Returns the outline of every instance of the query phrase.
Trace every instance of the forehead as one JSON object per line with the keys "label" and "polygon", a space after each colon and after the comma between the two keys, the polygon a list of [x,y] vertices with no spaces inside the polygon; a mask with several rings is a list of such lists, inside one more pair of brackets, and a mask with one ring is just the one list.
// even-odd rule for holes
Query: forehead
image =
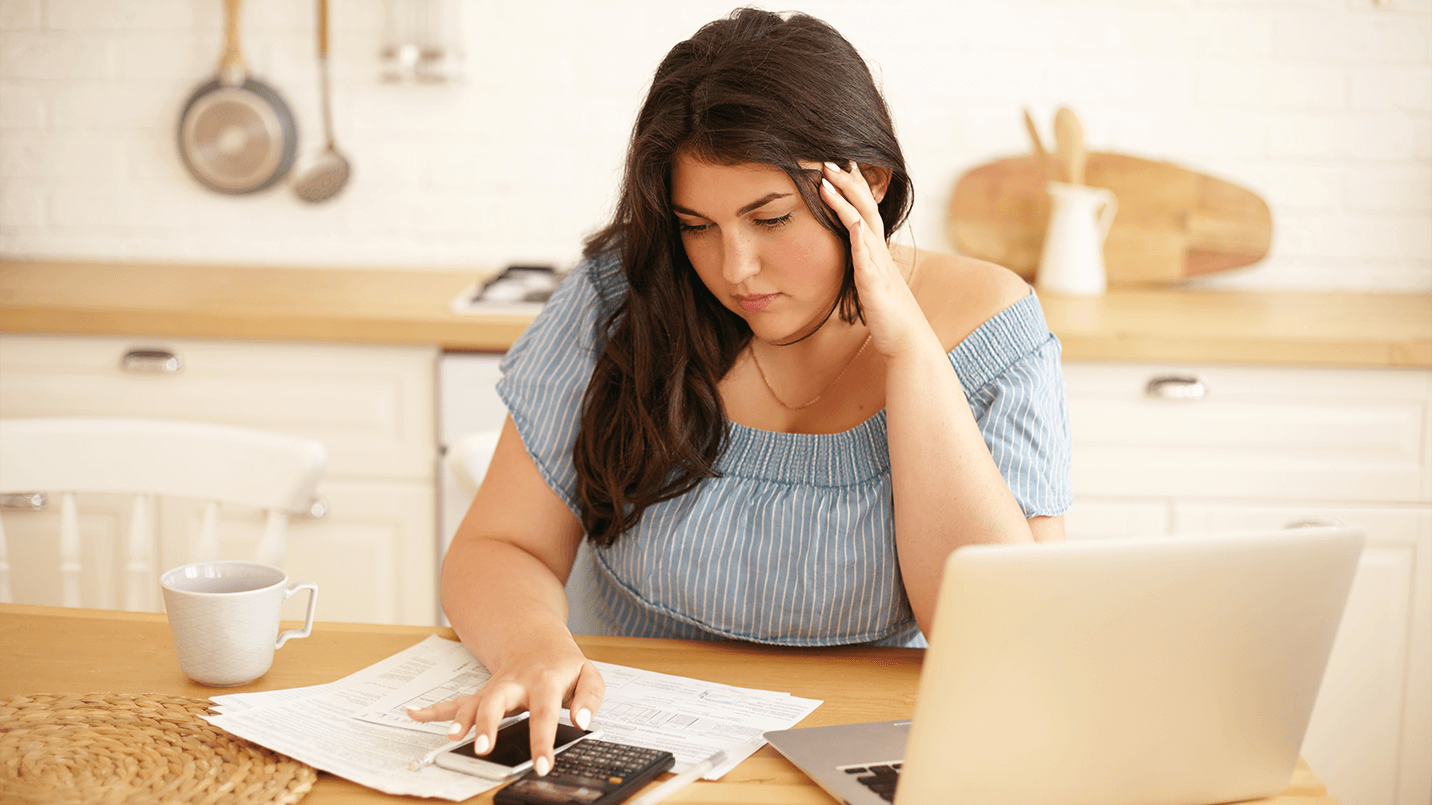
{"label": "forehead", "polygon": [[672,201],[675,205],[706,214],[729,214],[754,201],[772,193],[796,194],[796,186],[784,170],[770,165],[747,163],[730,165],[716,164],[682,154],[672,168]]}

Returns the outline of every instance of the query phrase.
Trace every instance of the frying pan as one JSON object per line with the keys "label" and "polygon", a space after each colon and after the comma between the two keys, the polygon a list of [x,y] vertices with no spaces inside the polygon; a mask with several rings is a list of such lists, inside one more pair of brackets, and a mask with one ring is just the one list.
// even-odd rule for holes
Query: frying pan
{"label": "frying pan", "polygon": [[179,151],[186,167],[200,183],[215,191],[231,194],[246,194],[263,190],[283,178],[290,170],[296,157],[298,135],[293,114],[284,99],[271,87],[247,74],[239,44],[239,13],[241,0],[225,0],[226,30],[225,46],[217,77],[195,89],[184,108],[178,128]]}

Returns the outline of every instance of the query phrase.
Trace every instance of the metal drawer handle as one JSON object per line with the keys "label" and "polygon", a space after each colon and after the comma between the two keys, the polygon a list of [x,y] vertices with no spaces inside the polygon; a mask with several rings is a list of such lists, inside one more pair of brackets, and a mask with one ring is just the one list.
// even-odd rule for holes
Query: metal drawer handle
{"label": "metal drawer handle", "polygon": [[1158,399],[1179,400],[1199,400],[1207,396],[1208,390],[1204,380],[1196,375],[1163,375],[1152,378],[1148,383],[1145,390],[1146,396]]}
{"label": "metal drawer handle", "polygon": [[1292,520],[1286,523],[1282,528],[1289,529],[1312,527],[1341,527],[1345,525],[1342,521],[1336,518],[1323,516],[1307,516]]}
{"label": "metal drawer handle", "polygon": [[39,511],[44,509],[47,503],[46,493],[41,492],[25,492],[21,493],[14,493],[0,494],[0,509],[11,511],[23,510],[30,511]]}
{"label": "metal drawer handle", "polygon": [[139,348],[130,350],[124,354],[120,362],[121,369],[126,372],[145,374],[174,374],[180,372],[183,367],[183,360],[178,354],[164,349],[153,349]]}

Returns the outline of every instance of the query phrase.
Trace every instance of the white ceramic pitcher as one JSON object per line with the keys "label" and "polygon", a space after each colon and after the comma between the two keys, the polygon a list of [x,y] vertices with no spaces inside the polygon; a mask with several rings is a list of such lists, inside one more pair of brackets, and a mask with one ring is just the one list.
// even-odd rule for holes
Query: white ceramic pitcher
{"label": "white ceramic pitcher", "polygon": [[1051,208],[1036,281],[1037,289],[1072,295],[1098,295],[1105,291],[1107,284],[1103,254],[1103,245],[1117,210],[1117,200],[1114,194],[1105,188],[1050,182],[1047,186]]}

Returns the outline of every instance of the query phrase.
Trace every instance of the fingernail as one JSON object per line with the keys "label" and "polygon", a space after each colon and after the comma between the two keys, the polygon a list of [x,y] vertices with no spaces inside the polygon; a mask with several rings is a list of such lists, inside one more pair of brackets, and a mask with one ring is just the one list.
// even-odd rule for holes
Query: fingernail
{"label": "fingernail", "polygon": [[574,716],[574,721],[577,727],[583,730],[588,730],[591,717],[591,712],[586,708],[580,708]]}
{"label": "fingernail", "polygon": [[546,776],[550,770],[551,764],[547,758],[543,757],[538,757],[534,762],[534,768],[538,776]]}
{"label": "fingernail", "polygon": [[486,733],[478,736],[474,744],[474,751],[478,754],[485,754],[488,750],[490,745],[490,741]]}
{"label": "fingernail", "polygon": [[466,732],[462,725],[456,722],[453,722],[450,727],[447,734],[450,740],[455,740]]}
{"label": "fingernail", "polygon": [[832,184],[826,179],[822,178],[821,183],[823,188],[835,194],[836,190]]}
{"label": "fingernail", "polygon": [[837,172],[841,172],[841,168],[836,164],[832,162],[825,162],[824,164],[829,170]]}

